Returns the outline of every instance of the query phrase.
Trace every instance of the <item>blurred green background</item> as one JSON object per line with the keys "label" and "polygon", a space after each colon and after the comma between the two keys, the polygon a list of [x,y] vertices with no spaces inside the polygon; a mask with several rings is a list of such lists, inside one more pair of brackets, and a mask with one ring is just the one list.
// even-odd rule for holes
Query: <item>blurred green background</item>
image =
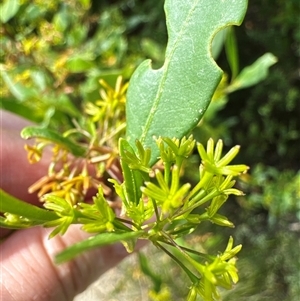
{"label": "blurred green background", "polygon": [[[224,292],[224,300],[271,301],[297,301],[300,295],[300,106],[300,4],[298,0],[250,0],[248,12],[242,25],[226,32],[215,40],[213,51],[219,65],[226,74],[207,113],[194,134],[200,142],[206,142],[207,138],[223,139],[227,148],[238,144],[242,147],[237,161],[251,166],[250,172],[238,181],[238,186],[247,193],[245,197],[231,200],[224,206],[224,212],[236,225],[236,229],[225,229],[208,224],[189,237],[188,242],[216,252],[223,249],[229,235],[234,235],[236,243],[244,244],[238,262],[241,279],[232,291]],[[71,127],[71,119],[79,116],[82,103],[99,99],[100,77],[113,85],[118,74],[128,79],[136,67],[146,58],[152,58],[154,69],[163,64],[167,35],[162,0],[101,0],[66,0],[3,0],[0,5],[1,36],[0,40],[1,108],[13,112],[39,124],[61,130]],[[188,290],[178,268],[167,258],[152,248],[146,251],[153,272],[143,276],[136,258],[134,267],[125,263],[117,271],[125,276],[116,285],[114,296],[108,295],[102,300],[125,300],[122,294],[136,285],[136,274],[140,280],[138,290],[154,286],[163,278],[172,297],[164,295],[163,288],[160,296],[137,295],[136,300],[183,300]],[[193,182],[197,169],[197,157],[191,159],[185,178]],[[248,66],[252,66],[251,72],[243,76],[242,70]],[[241,87],[236,88],[237,78],[243,82]],[[262,56],[264,61],[258,61],[254,68],[253,63]],[[258,66],[264,65],[264,77]]]}

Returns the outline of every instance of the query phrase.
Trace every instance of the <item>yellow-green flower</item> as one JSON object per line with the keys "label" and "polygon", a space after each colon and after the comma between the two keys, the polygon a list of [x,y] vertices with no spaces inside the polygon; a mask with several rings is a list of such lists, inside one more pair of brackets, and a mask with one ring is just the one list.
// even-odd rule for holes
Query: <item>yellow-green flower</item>
{"label": "yellow-green flower", "polygon": [[238,154],[240,147],[238,146],[233,147],[226,155],[221,158],[223,148],[223,144],[222,139],[218,141],[214,149],[214,143],[213,139],[209,139],[207,146],[206,152],[203,145],[199,143],[197,146],[199,154],[202,160],[202,163],[204,170],[214,174],[221,175],[230,175],[234,176],[245,172],[250,168],[245,165],[228,165],[236,156]]}

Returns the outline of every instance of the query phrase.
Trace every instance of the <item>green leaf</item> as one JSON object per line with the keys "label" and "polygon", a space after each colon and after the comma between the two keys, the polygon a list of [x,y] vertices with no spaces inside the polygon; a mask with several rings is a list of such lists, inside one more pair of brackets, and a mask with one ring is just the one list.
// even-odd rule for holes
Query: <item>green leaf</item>
{"label": "green leaf", "polygon": [[57,103],[57,109],[58,109],[63,112],[72,117],[74,117],[78,118],[82,116],[82,111],[77,108],[73,103],[71,99],[66,95],[63,94],[58,96],[59,103]]}
{"label": "green leaf", "polygon": [[73,57],[69,59],[66,64],[66,68],[71,72],[78,73],[84,72],[94,67],[93,61],[92,60],[88,60],[80,57]]}
{"label": "green leaf", "polygon": [[35,89],[26,87],[20,83],[16,83],[5,69],[4,65],[0,64],[0,71],[1,77],[3,81],[6,85],[11,93],[15,98],[21,102],[38,96],[38,95]]}
{"label": "green leaf", "polygon": [[31,127],[25,127],[21,132],[21,136],[23,139],[38,138],[46,139],[56,143],[69,150],[73,155],[78,156],[82,156],[86,153],[86,149],[74,143],[69,139],[51,130],[44,128],[33,127],[29,126]]}
{"label": "green leaf", "polygon": [[161,275],[157,274],[150,268],[149,261],[147,256],[140,252],[138,252],[138,256],[140,267],[142,272],[150,278],[153,284],[154,288],[153,288],[155,292],[159,292],[161,289],[162,283],[162,279]]}
{"label": "green leaf", "polygon": [[212,56],[214,59],[215,60],[218,58],[223,48],[224,44],[225,43],[227,34],[230,27],[229,28],[225,28],[221,30],[215,35],[213,40],[212,43]]}
{"label": "green leaf", "polygon": [[231,27],[228,29],[228,33],[226,39],[225,47],[227,59],[231,70],[231,80],[234,80],[236,77],[239,71],[239,63],[238,50],[235,33],[234,34],[234,29],[235,28]]}
{"label": "green leaf", "polygon": [[20,6],[19,0],[6,0],[5,2],[0,5],[0,18],[1,22],[5,23],[15,16],[15,15],[18,11]]}
{"label": "green leaf", "polygon": [[0,216],[0,227],[6,228],[9,229],[24,229],[35,226],[44,224],[44,221],[36,220],[30,220],[21,216],[19,216],[12,214],[5,214],[5,217]]}
{"label": "green leaf", "polygon": [[43,100],[47,106],[51,106],[55,107],[56,110],[59,111],[63,112],[73,117],[79,117],[81,116],[81,112],[76,108],[68,96],[64,94],[58,94],[60,95],[55,94],[54,95],[48,96],[43,99]]}
{"label": "green leaf", "polygon": [[145,232],[142,231],[136,231],[138,232],[115,233],[105,233],[94,236],[87,239],[81,242],[77,243],[66,249],[62,252],[58,254],[55,258],[56,263],[62,263],[71,259],[78,255],[84,251],[99,247],[116,243],[122,241],[131,239],[136,238],[140,236]]}
{"label": "green leaf", "polygon": [[47,86],[47,81],[46,74],[43,72],[39,70],[33,70],[30,72],[30,76],[35,85],[38,90],[38,91],[43,93],[46,90]]}
{"label": "green leaf", "polygon": [[24,227],[19,227],[15,225],[11,225],[8,223],[7,222],[5,218],[1,216],[0,217],[0,226],[1,228],[12,229],[19,229]]}
{"label": "green leaf", "polygon": [[134,151],[128,142],[124,139],[120,139],[119,143],[119,147],[121,159],[121,163],[124,180],[124,182],[126,190],[126,196],[128,200],[129,201],[137,205],[139,202],[142,195],[141,187],[142,187],[144,181],[141,172],[138,170],[132,170],[122,157],[126,156],[125,155],[125,152],[134,153]]}
{"label": "green leaf", "polygon": [[272,54],[270,53],[266,53],[255,61],[253,64],[243,69],[233,82],[226,90],[229,93],[240,89],[247,88],[256,84],[264,80],[268,75],[269,68],[277,62],[277,58]]}
{"label": "green leaf", "polygon": [[152,154],[151,161],[152,165],[158,158],[158,150],[155,146],[154,136],[174,137],[181,138],[197,125],[203,115],[222,76],[222,72],[213,61],[210,50],[213,37],[218,31],[226,26],[241,23],[245,13],[247,4],[247,0],[231,0],[223,1],[209,0],[205,1],[195,0],[191,1],[173,0],[166,0],[165,8],[169,38],[166,52],[164,65],[158,70],[152,70],[150,60],[144,61],[134,73],[131,79],[127,95],[127,137],[133,148],[136,139],[140,140],[143,145],[151,148]]}
{"label": "green leaf", "polygon": [[34,221],[43,221],[43,222],[55,220],[55,219],[60,218],[54,213],[49,211],[30,204],[20,200],[12,196],[0,189],[0,212],[5,213],[9,213],[24,217]]}
{"label": "green leaf", "polygon": [[38,123],[42,121],[43,120],[43,116],[41,114],[37,114],[36,111],[33,115],[32,109],[22,103],[16,102],[15,99],[11,98],[6,98],[2,97],[0,100],[0,108],[11,112],[23,117],[36,123]]}

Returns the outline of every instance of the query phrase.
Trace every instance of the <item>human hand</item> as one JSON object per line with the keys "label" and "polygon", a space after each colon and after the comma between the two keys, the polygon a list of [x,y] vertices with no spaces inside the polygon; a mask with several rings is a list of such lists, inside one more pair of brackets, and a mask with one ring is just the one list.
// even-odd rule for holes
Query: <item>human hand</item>
{"label": "human hand", "polygon": [[[1,285],[0,292],[1,300],[8,301],[12,300],[25,301],[35,300],[42,301],[66,301],[73,300],[74,296],[82,291],[102,274],[122,260],[127,254],[122,245],[112,245],[87,252],[64,264],[56,265],[53,261],[54,256],[68,246],[87,238],[89,236],[73,224],[63,237],[57,236],[49,240],[48,236],[51,230],[39,227],[15,231],[0,244],[0,259],[1,263],[0,274]],[[5,191],[22,200],[32,203],[38,204],[37,197],[27,193],[27,189],[31,184],[44,175],[47,171],[47,158],[43,160],[37,165],[28,165],[24,148],[24,142],[20,137],[20,130],[29,123],[21,118],[0,110],[1,129],[0,176],[0,187]],[[0,229],[0,238],[8,234],[7,229]]]}

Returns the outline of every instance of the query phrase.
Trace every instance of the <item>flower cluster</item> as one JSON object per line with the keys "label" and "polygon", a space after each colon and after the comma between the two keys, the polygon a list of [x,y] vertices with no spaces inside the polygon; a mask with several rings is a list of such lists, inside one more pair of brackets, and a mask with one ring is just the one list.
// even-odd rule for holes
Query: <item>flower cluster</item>
{"label": "flower cluster", "polygon": [[[120,136],[124,135],[125,125],[125,95],[128,84],[122,84],[122,76],[119,76],[114,89],[101,79],[100,83],[103,87],[100,92],[101,99],[94,104],[90,102],[85,103],[85,111],[87,115],[79,121],[74,121],[75,127],[65,132],[62,136],[55,132],[45,129],[39,129],[38,137],[35,130],[33,135],[28,134],[25,138],[36,138],[35,145],[25,145],[28,155],[28,159],[31,164],[36,163],[40,161],[46,149],[51,149],[51,162],[48,169],[48,174],[29,187],[29,193],[37,192],[40,199],[43,201],[43,196],[50,193],[55,196],[65,199],[69,204],[73,205],[84,201],[89,190],[98,188],[101,183],[105,195],[109,195],[112,192],[105,182],[105,173],[120,181],[122,178],[118,156],[118,141]],[[79,154],[74,152],[77,148],[86,149],[86,151]]]}
{"label": "flower cluster", "polygon": [[[147,239],[168,255],[180,266],[190,279],[192,284],[188,298],[189,301],[194,301],[199,296],[208,301],[212,301],[219,298],[218,287],[229,289],[238,279],[235,256],[241,249],[240,245],[233,247],[233,239],[230,237],[226,251],[216,256],[208,255],[178,244],[178,239],[194,231],[201,223],[208,221],[222,226],[233,227],[233,223],[218,212],[230,195],[238,196],[244,194],[234,187],[234,178],[248,170],[247,165],[229,165],[238,153],[239,147],[234,147],[222,157],[223,144],[220,139],[215,146],[213,139],[209,139],[206,150],[202,144],[197,144],[197,149],[201,159],[198,182],[194,186],[190,183],[182,183],[182,175],[188,159],[195,150],[196,142],[192,136],[180,139],[158,138],[157,145],[160,152],[160,162],[150,167],[151,151],[143,146],[141,142],[137,141],[134,149],[126,139],[120,139],[118,152],[110,152],[110,146],[87,142],[88,151],[81,151],[84,140],[77,141],[66,139],[70,132],[63,137],[59,137],[51,132],[44,134],[43,130],[32,131],[40,137],[36,145],[28,148],[30,157],[34,162],[39,160],[45,147],[51,145],[53,154],[48,174],[30,187],[30,192],[37,191],[45,209],[25,207],[27,215],[18,217],[16,209],[8,211],[0,221],[10,227],[22,228],[41,224],[46,227],[55,227],[50,236],[63,235],[71,224],[81,224],[84,231],[96,234],[93,238],[62,253],[61,258],[71,258],[81,251],[93,247],[121,241],[129,253],[134,249],[137,239]],[[92,187],[99,191],[89,202],[85,202],[86,195]],[[114,176],[109,179],[104,177],[101,164],[105,172]],[[44,216],[36,221],[33,217],[36,213]],[[157,290],[152,295],[159,298],[161,292]]]}

